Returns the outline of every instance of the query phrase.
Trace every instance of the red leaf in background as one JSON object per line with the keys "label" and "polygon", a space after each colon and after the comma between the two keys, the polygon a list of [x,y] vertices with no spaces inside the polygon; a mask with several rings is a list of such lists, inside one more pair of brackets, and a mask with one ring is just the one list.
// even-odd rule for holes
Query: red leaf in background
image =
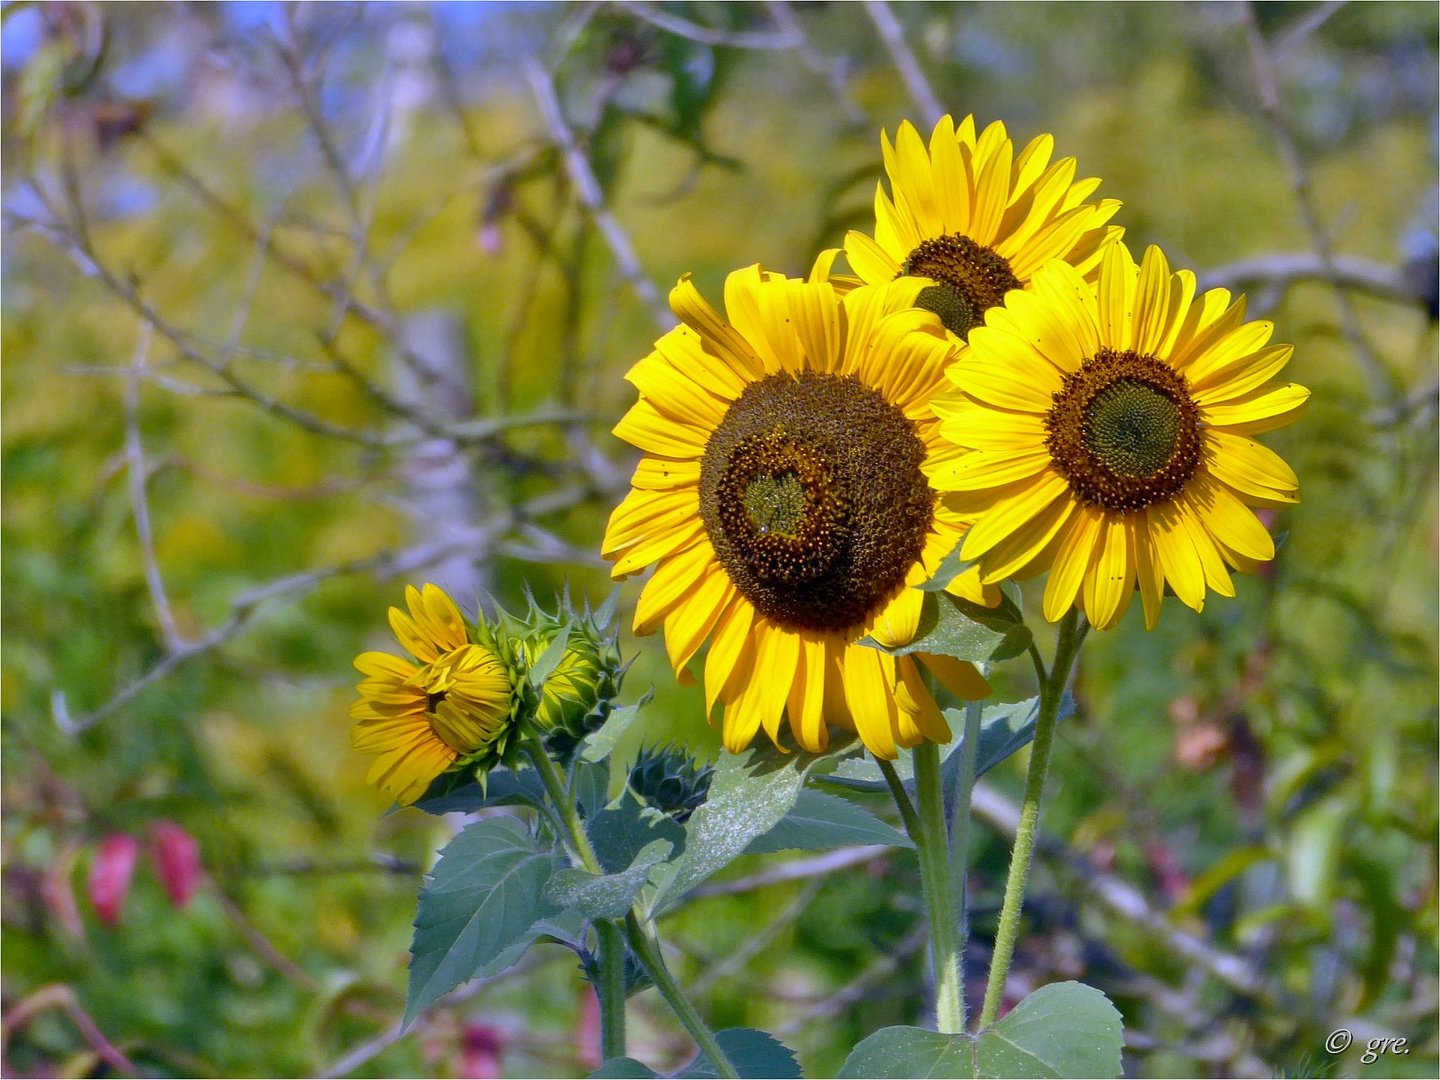
{"label": "red leaf in background", "polygon": [[467,1023],[463,1030],[461,1052],[460,1075],[477,1080],[487,1080],[501,1076],[500,1056],[503,1049],[503,1040],[500,1032],[494,1028],[476,1023]]}
{"label": "red leaf in background", "polygon": [[91,864],[88,877],[89,897],[102,923],[112,927],[119,923],[140,850],[139,842],[127,834],[111,834],[103,840]]}
{"label": "red leaf in background", "polygon": [[157,874],[172,902],[178,908],[184,908],[193,897],[198,887],[202,871],[199,842],[178,824],[168,821],[160,821],[151,824],[152,858]]}

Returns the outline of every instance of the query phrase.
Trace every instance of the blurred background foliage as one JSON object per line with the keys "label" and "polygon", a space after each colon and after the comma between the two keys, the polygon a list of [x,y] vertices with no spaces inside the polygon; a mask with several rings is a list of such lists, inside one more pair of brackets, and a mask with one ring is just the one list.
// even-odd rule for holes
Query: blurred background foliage
{"label": "blurred background foliage", "polygon": [[[716,301],[726,271],[756,261],[795,274],[870,218],[881,128],[940,109],[1005,120],[1020,141],[1046,130],[1118,199],[1131,244],[1157,243],[1210,284],[1239,288],[1297,349],[1290,375],[1315,391],[1307,417],[1268,440],[1301,475],[1304,501],[1272,522],[1287,538],[1275,562],[1197,616],[1174,603],[1151,635],[1134,609],[1117,631],[1092,637],[1054,763],[1014,994],[1063,976],[1099,985],[1123,1008],[1132,1075],[1436,1075],[1436,7],[1432,4],[703,4],[4,5],[3,961],[6,1074],[286,1075],[547,1075],[580,1073],[597,1059],[595,1011],[567,953],[538,950],[511,976],[462,990],[398,1039],[408,940],[420,875],[456,822],[387,809],[348,744],[355,653],[390,647],[383,614],[407,582],[434,580],[462,596],[608,592],[597,543],[633,458],[607,431],[633,398],[621,376],[668,324],[663,293],[685,271]],[[821,1076],[866,1032],[919,1017],[926,1000],[915,869],[909,856],[860,851],[819,859],[753,858],[665,925],[677,962],[715,1022],[774,1030]],[[981,785],[970,972],[982,986],[1024,754]],[[631,692],[656,687],[639,742],[676,739],[713,754],[698,689],[678,689],[655,640],[636,642]],[[662,1067],[688,1057],[686,1042],[648,994],[636,999],[632,1053]],[[1364,1038],[1406,1037],[1410,1053],[1359,1064]],[[1003,697],[1031,693],[1023,663],[996,673]],[[1323,1036],[1344,1025],[1357,1034],[1350,1054],[1328,1055]]]}

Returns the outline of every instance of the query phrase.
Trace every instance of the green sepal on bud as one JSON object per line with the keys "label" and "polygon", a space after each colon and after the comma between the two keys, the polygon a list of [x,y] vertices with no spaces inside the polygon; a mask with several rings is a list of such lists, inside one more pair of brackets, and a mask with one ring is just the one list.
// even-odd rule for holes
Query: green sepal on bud
{"label": "green sepal on bud", "polygon": [[547,612],[530,597],[528,613],[523,620],[502,612],[501,619],[523,654],[527,670],[526,680],[534,697],[533,709],[528,715],[534,730],[542,736],[548,754],[562,764],[568,764],[580,742],[603,726],[619,693],[625,669],[618,648],[618,631],[612,628],[613,606],[607,603],[597,612],[587,606],[578,611],[567,595],[560,597],[555,613]]}
{"label": "green sepal on bud", "polygon": [[711,765],[699,765],[678,746],[642,748],[630,771],[628,788],[647,806],[664,814],[681,824],[706,800],[714,771]]}

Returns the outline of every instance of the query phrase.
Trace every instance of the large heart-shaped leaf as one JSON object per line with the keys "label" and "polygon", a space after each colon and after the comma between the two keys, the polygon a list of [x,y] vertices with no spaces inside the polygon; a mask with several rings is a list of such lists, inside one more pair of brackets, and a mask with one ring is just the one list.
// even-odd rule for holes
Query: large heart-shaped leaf
{"label": "large heart-shaped leaf", "polygon": [[986,1078],[1010,1077],[1019,1080],[1071,1077],[1119,1077],[1124,1033],[1119,1013],[1100,991],[1074,981],[1045,986],[1026,998],[996,1024],[973,1037],[965,1034],[946,1035],[914,1027],[888,1027],[864,1039],[850,1054],[838,1074],[843,1078],[909,1078],[913,1077]]}
{"label": "large heart-shaped leaf", "polygon": [[435,867],[421,891],[414,926],[408,995],[403,1023],[408,1026],[424,1008],[446,992],[476,976],[539,921],[558,913],[558,908],[542,897],[554,867],[553,851],[539,848],[526,825],[514,816],[491,817],[467,827],[445,846]]}

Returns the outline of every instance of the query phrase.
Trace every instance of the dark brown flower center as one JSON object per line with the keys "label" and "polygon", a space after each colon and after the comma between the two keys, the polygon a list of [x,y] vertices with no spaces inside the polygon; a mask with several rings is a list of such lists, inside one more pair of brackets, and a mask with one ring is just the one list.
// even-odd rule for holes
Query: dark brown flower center
{"label": "dark brown flower center", "polygon": [[426,708],[428,713],[434,713],[440,703],[446,700],[449,692],[442,690],[441,691],[429,692],[426,693]]}
{"label": "dark brown flower center", "polygon": [[1154,357],[1102,348],[1077,370],[1066,375],[1046,419],[1047,447],[1058,470],[1081,500],[1110,510],[1133,511],[1178,495],[1194,475],[1202,455],[1201,422],[1184,375]]}
{"label": "dark brown flower center", "polygon": [[933,519],[934,496],[920,469],[926,451],[905,413],[854,377],[810,373],[772,375],[747,386],[710,438],[701,463],[700,513],[716,555],[739,590],[758,611],[787,629],[841,631],[866,621],[901,587],[908,572],[919,559]]}
{"label": "dark brown flower center", "polygon": [[900,274],[932,278],[937,284],[920,291],[915,305],[937,313],[944,325],[960,338],[966,339],[971,329],[983,324],[986,310],[1002,303],[1006,292],[1023,287],[1006,260],[992,249],[958,233],[924,240],[907,256]]}

